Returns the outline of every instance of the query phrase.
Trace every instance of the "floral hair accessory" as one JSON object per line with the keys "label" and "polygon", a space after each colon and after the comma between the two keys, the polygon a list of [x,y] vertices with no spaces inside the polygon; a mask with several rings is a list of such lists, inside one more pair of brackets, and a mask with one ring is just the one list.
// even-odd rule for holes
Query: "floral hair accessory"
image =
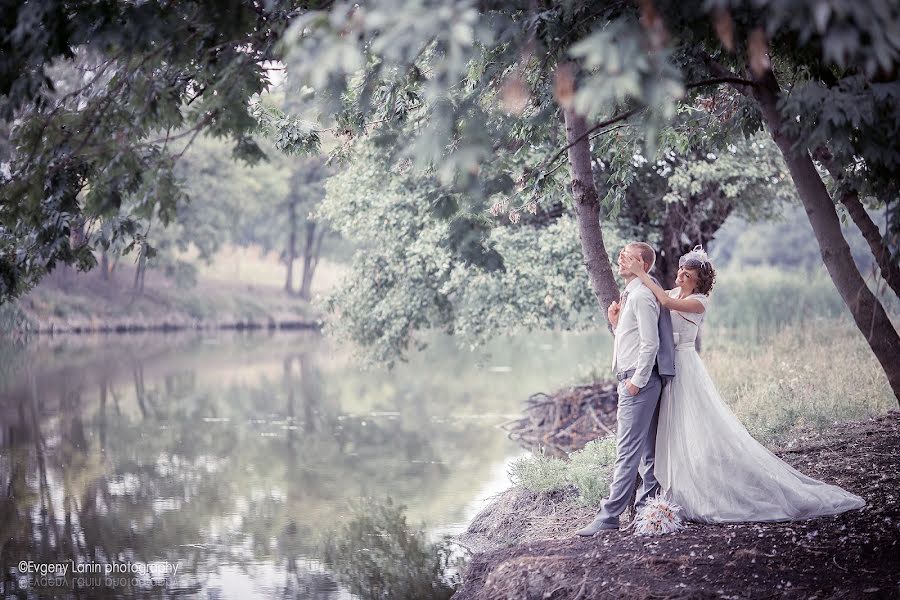
{"label": "floral hair accessory", "polygon": [[709,257],[705,250],[698,243],[691,251],[679,258],[679,267],[687,266],[697,266],[702,269],[708,269],[711,264]]}

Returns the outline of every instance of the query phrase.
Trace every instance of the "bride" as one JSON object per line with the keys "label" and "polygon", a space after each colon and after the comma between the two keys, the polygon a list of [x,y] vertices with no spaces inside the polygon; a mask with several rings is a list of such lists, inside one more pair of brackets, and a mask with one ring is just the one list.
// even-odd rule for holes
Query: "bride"
{"label": "bride", "polygon": [[784,462],[752,437],[721,398],[695,348],[695,342],[710,302],[709,293],[715,281],[715,271],[704,250],[699,245],[680,259],[675,289],[664,291],[644,270],[644,261],[626,253],[622,263],[652,291],[662,306],[670,310],[675,341],[675,377],[662,392],[656,448],[655,475],[666,498],[681,507],[683,518],[698,522],[785,521],[832,515],[865,506],[863,499],[838,487],[807,477]]}

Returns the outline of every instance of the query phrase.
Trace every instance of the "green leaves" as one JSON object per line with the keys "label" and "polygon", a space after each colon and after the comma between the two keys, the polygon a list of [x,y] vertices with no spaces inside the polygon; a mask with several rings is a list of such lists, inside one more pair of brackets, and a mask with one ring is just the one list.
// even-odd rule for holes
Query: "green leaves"
{"label": "green leaves", "polygon": [[880,72],[889,73],[900,61],[900,8],[890,0],[831,0],[827,2],[806,2],[802,0],[776,1],[765,2],[766,29],[771,37],[782,35],[796,37],[802,46],[820,47],[822,62],[847,70],[860,69],[870,78]]}
{"label": "green leaves", "polygon": [[[408,350],[421,344],[419,333],[433,328],[455,333],[462,345],[482,344],[495,335],[535,329],[576,328],[590,324],[596,304],[584,274],[575,219],[566,215],[544,226],[486,226],[484,213],[470,214],[459,210],[462,195],[447,194],[434,178],[421,177],[411,170],[385,164],[377,149],[365,145],[352,156],[352,165],[327,181],[327,197],[317,213],[346,239],[360,244],[346,278],[326,301],[333,317],[328,323],[330,332],[355,343],[370,361],[390,363],[402,359]],[[609,232],[612,243],[616,243],[615,235]]]}
{"label": "green leaves", "polygon": [[289,155],[304,154],[309,155],[319,153],[321,140],[315,124],[287,114],[279,109],[257,102],[252,105],[251,113],[257,120],[259,124],[259,131],[273,142],[276,149]]}
{"label": "green leaves", "polygon": [[[373,75],[365,81],[388,82],[406,78],[407,70],[420,63],[427,65],[428,76],[423,90],[430,102],[447,97],[450,88],[464,78],[476,44],[490,44],[492,32],[471,2],[444,3],[425,0],[386,0],[381,2],[356,5],[337,3],[329,11],[311,11],[293,25],[287,37],[288,63],[298,80],[313,87],[330,112],[336,112],[345,93],[358,93],[350,90],[351,81],[362,69]],[[360,111],[369,112],[370,94],[359,93]]]}
{"label": "green leaves", "polygon": [[[139,233],[131,228],[115,230],[124,223],[172,222],[186,198],[174,173],[174,145],[182,149],[202,132],[233,139],[235,156],[251,163],[264,157],[253,136],[259,124],[251,112],[251,103],[269,86],[267,68],[276,57],[275,46],[296,7],[293,2],[270,1],[264,11],[254,2],[231,1],[226,10],[214,3],[77,3],[62,8],[58,2],[41,1],[7,7],[0,22],[0,114],[10,138],[0,153],[0,265],[0,303],[15,296],[61,262],[89,269],[91,248]],[[313,151],[319,147],[315,133],[283,117],[266,121],[280,148],[289,151]]]}
{"label": "green leaves", "polygon": [[512,483],[537,492],[549,492],[574,488],[578,493],[578,503],[595,507],[609,492],[609,487],[613,474],[616,456],[616,441],[613,435],[587,442],[583,449],[570,453],[567,459],[555,458],[541,454],[519,458],[510,465],[509,475]]}
{"label": "green leaves", "polygon": [[[620,103],[636,100],[642,102],[656,95],[662,103],[667,96],[660,91],[652,88],[657,85],[664,85],[680,97],[682,91],[678,85],[678,71],[666,68],[665,57],[646,53],[642,48],[643,38],[637,24],[625,19],[619,19],[602,26],[587,37],[571,46],[568,53],[574,58],[580,59],[587,74],[579,87],[575,97],[575,107],[578,112],[592,118],[610,114]],[[671,97],[666,105],[670,118],[674,108]],[[670,81],[665,81],[666,77],[675,77]]]}

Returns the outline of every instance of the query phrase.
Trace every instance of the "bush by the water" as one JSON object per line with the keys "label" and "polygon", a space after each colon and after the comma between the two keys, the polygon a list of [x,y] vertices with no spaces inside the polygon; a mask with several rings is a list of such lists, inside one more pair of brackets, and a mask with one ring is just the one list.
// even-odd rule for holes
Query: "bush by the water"
{"label": "bush by the water", "polygon": [[511,464],[509,476],[512,482],[534,492],[549,492],[573,488],[578,491],[578,502],[584,505],[593,506],[598,505],[601,499],[607,495],[616,457],[616,441],[614,437],[609,436],[589,442],[582,450],[570,453],[567,459],[555,458],[544,454],[522,457]]}

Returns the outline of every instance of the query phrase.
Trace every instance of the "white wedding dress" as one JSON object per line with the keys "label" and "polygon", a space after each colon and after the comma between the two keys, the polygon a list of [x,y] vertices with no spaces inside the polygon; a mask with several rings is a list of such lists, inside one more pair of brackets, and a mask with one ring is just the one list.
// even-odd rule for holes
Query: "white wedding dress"
{"label": "white wedding dress", "polygon": [[[784,521],[831,515],[863,507],[865,500],[840,488],[805,476],[780,459],[753,438],[721,398],[694,346],[696,337],[706,313],[688,313],[672,310],[671,314],[676,346],[675,353],[676,376],[662,391],[655,461],[655,475],[666,498],[682,507],[681,516],[687,520],[703,522]],[[708,311],[709,297],[695,293],[689,298],[697,298]],[[676,288],[667,293],[675,297],[680,290]]]}

